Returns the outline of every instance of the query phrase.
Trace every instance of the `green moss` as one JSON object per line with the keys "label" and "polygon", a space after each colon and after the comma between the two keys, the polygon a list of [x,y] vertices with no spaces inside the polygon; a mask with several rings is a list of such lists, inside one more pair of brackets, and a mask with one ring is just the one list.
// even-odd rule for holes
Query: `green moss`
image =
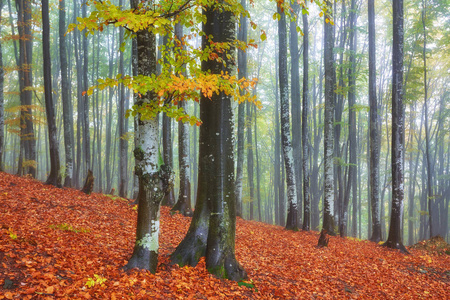
{"label": "green moss", "polygon": [[217,266],[213,266],[215,267],[208,268],[208,272],[218,277],[218,278],[227,279],[228,279],[228,277],[226,273],[226,271],[223,265],[219,265]]}

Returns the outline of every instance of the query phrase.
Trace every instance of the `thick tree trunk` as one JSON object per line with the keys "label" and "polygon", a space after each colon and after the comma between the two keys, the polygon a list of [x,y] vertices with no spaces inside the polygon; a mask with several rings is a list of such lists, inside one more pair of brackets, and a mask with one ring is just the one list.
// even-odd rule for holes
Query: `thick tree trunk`
{"label": "thick tree trunk", "polygon": [[[135,172],[139,178],[138,213],[136,236],[136,241],[132,256],[124,268],[127,269],[136,268],[148,270],[155,274],[158,261],[160,221],[159,220],[160,212],[160,204],[168,190],[170,170],[167,170],[164,166],[160,166],[158,161],[159,155],[158,149],[159,141],[159,128],[158,118],[157,116],[149,120],[138,120],[137,146],[134,152],[135,158],[139,163]],[[138,64],[138,75],[150,76],[156,73],[156,42],[155,35],[145,29],[136,33],[137,42]],[[149,92],[135,104],[140,105],[153,101],[154,93]],[[154,2],[146,1],[146,7],[150,8]]]}
{"label": "thick tree trunk", "polygon": [[383,245],[392,248],[399,249],[403,252],[407,253],[406,249],[403,245],[401,228],[403,212],[404,186],[403,161],[404,163],[404,118],[403,95],[403,41],[404,37],[403,26],[403,0],[393,0],[393,41],[392,62],[393,66],[392,73],[393,77],[392,82],[392,152],[391,156],[392,174],[392,202],[390,223],[388,239]]}
{"label": "thick tree trunk", "polygon": [[334,182],[334,150],[333,152],[334,142],[333,130],[334,122],[334,91],[335,87],[334,82],[335,74],[333,52],[334,38],[333,25],[331,25],[329,21],[332,16],[332,7],[330,1],[326,1],[327,7],[327,11],[324,18],[324,58],[325,80],[325,103],[324,126],[324,190],[323,213],[323,228],[331,235],[335,235],[334,222]]}
{"label": "thick tree trunk", "polygon": [[43,56],[44,78],[44,82],[45,104],[48,128],[49,148],[51,167],[50,173],[47,179],[46,183],[59,187],[61,187],[60,165],[59,150],[57,139],[57,134],[55,117],[56,113],[52,97],[51,67],[50,46],[50,30],[49,11],[48,0],[42,0],[42,7],[43,43]]}
{"label": "thick tree trunk", "polygon": [[279,51],[279,69],[280,91],[280,100],[281,108],[280,112],[281,130],[281,139],[283,155],[286,173],[287,194],[288,202],[288,213],[286,223],[286,229],[294,230],[298,230],[297,220],[297,194],[296,190],[294,166],[293,153],[290,135],[290,123],[289,100],[288,72],[287,67],[287,42],[286,21],[286,17],[284,12],[279,5],[277,9],[280,16],[278,23]]}

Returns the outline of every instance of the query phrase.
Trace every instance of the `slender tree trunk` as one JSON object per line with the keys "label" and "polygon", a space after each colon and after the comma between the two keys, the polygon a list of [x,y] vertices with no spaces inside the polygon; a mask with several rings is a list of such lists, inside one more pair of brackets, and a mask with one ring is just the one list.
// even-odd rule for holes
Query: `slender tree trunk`
{"label": "slender tree trunk", "polygon": [[[180,211],[184,216],[192,216],[191,201],[190,170],[190,163],[189,158],[190,154],[189,127],[189,123],[184,123],[180,120],[178,123],[178,145],[179,175],[179,193],[177,202],[172,209],[172,211]],[[183,35],[183,26],[178,22],[175,26],[176,45],[175,52],[179,51],[183,49],[182,43]],[[186,101],[180,101],[177,106],[185,111],[187,107]]]}
{"label": "slender tree trunk", "polygon": [[393,76],[392,87],[392,152],[391,156],[392,172],[392,201],[390,225],[388,238],[384,245],[391,248],[399,249],[403,252],[408,252],[403,245],[401,228],[403,212],[404,184],[403,166],[404,160],[404,119],[403,96],[403,41],[404,37],[403,26],[403,0],[393,0],[393,42],[392,61],[393,67],[392,72]]}
{"label": "slender tree trunk", "polygon": [[[85,165],[87,170],[92,168],[91,163],[90,135],[89,114],[89,98],[87,93],[82,94],[83,108],[83,119],[82,121],[84,125],[83,130],[83,150],[85,158]],[[82,78],[83,86],[82,84],[83,91],[87,91],[89,87],[88,76],[88,40],[86,34],[83,34],[82,41],[83,65]],[[82,17],[85,18],[87,17],[87,9],[85,3],[82,6]]]}
{"label": "slender tree trunk", "polygon": [[249,190],[249,219],[254,221],[254,202],[255,198],[254,191],[254,157],[253,153],[252,132],[252,110],[248,101],[246,104],[246,125],[245,123],[247,142],[246,141],[247,157],[247,178]]}
{"label": "slender tree trunk", "polygon": [[48,128],[49,146],[49,150],[51,166],[51,170],[46,182],[47,184],[51,184],[58,187],[61,187],[60,165],[59,150],[56,134],[57,134],[55,119],[56,113],[52,97],[51,67],[50,46],[50,28],[48,0],[43,0],[42,5],[43,45],[43,56],[44,78],[45,104]]}
{"label": "slender tree trunk", "polygon": [[[21,142],[23,150],[24,159],[20,165],[19,163],[19,174],[28,174],[35,178],[36,176],[37,165],[36,158],[36,145],[33,122],[32,119],[32,111],[31,107],[32,103],[32,44],[31,17],[32,9],[30,0],[18,0],[16,3],[18,15],[19,46],[20,50],[19,63],[19,84],[21,104],[23,107],[21,110]],[[21,169],[24,167],[23,173]]]}
{"label": "slender tree trunk", "polygon": [[[235,187],[237,192],[235,192],[236,198],[237,216],[242,217],[242,200],[243,180],[244,148],[244,135],[245,113],[245,104],[241,102],[238,106],[238,114],[237,137],[237,156],[236,179]],[[238,78],[241,79],[247,77],[247,51],[238,48]],[[241,14],[240,20],[240,24],[238,32],[238,40],[245,42],[247,41],[247,18]],[[241,4],[244,10],[246,9],[246,0],[241,0]],[[245,92],[241,90],[241,95]]]}
{"label": "slender tree trunk", "polygon": [[[120,84],[119,87],[118,103],[119,101],[118,110],[118,118],[119,140],[119,179],[118,188],[119,196],[125,198],[127,195],[127,151],[128,145],[127,141],[125,123],[125,109],[126,111],[125,102],[126,102],[125,95],[125,88],[123,84]],[[124,55],[122,51],[120,51],[119,56],[119,74],[124,74]],[[119,29],[119,44],[122,45],[124,38],[124,30],[121,26]],[[123,0],[120,0],[118,5],[123,6]]]}
{"label": "slender tree trunk", "polygon": [[298,230],[297,221],[297,195],[295,181],[293,154],[290,135],[290,123],[288,79],[287,60],[287,42],[286,21],[286,17],[284,12],[279,5],[277,9],[280,16],[278,23],[279,51],[279,69],[280,91],[280,103],[281,139],[283,155],[286,173],[287,194],[288,202],[288,213],[286,223],[286,229],[294,230]]}
{"label": "slender tree trunk", "polygon": [[381,230],[379,208],[379,161],[380,151],[379,124],[378,107],[376,91],[376,50],[375,46],[376,42],[375,29],[375,23],[374,0],[369,0],[368,5],[369,29],[369,91],[370,121],[369,128],[370,134],[369,138],[370,148],[370,181],[369,190],[370,188],[371,216],[372,226],[370,236],[370,241],[379,242],[381,239]]}
{"label": "slender tree trunk", "polygon": [[427,180],[428,207],[430,230],[430,237],[435,237],[437,230],[435,230],[433,222],[434,213],[433,208],[434,204],[433,193],[433,188],[431,168],[429,139],[428,114],[428,90],[427,77],[426,44],[427,40],[426,21],[426,0],[423,0],[422,18],[422,22],[424,34],[423,56],[424,76],[424,99],[425,121],[425,147],[426,152],[425,156],[426,158]]}
{"label": "slender tree trunk", "polygon": [[[301,107],[300,84],[300,77],[299,73],[300,69],[299,64],[300,56],[298,42],[297,22],[299,21],[295,17],[295,20],[291,20],[290,25],[290,32],[289,30],[290,37],[289,41],[290,45],[291,67],[291,94],[292,128],[292,141],[294,169],[297,198],[297,219],[298,224],[301,224],[302,210],[303,212],[302,193],[302,150]],[[299,14],[300,5],[295,1],[291,4],[291,8],[295,14]]]}
{"label": "slender tree trunk", "polygon": [[310,185],[309,148],[310,144],[309,139],[308,123],[309,107],[309,35],[309,27],[307,15],[306,13],[302,14],[303,28],[303,86],[302,102],[303,106],[302,115],[302,158],[303,180],[303,199],[304,203],[303,212],[303,224],[302,229],[306,231],[310,231],[310,213],[311,209],[310,192]]}
{"label": "slender tree trunk", "polygon": [[59,3],[59,49],[61,69],[61,97],[63,109],[64,131],[65,166],[65,170],[64,187],[72,187],[73,183],[74,173],[73,141],[73,113],[69,95],[70,90],[69,88],[68,69],[67,54],[65,33],[66,29],[65,21],[66,15],[65,0],[61,0]]}
{"label": "slender tree trunk", "polygon": [[329,234],[333,235],[335,234],[334,225],[334,186],[334,170],[333,172],[334,160],[333,156],[334,154],[333,148],[334,142],[333,130],[334,120],[334,81],[335,75],[333,51],[334,39],[334,35],[332,26],[329,21],[332,17],[332,7],[330,1],[326,1],[327,9],[324,22],[324,58],[325,80],[325,103],[324,126],[324,174],[325,178],[324,183],[324,200],[323,208],[324,212],[323,219],[323,227]]}

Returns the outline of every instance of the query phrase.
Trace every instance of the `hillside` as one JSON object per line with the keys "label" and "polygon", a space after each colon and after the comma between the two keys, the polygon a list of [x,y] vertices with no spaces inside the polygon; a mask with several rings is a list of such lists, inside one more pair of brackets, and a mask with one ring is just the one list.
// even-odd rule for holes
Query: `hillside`
{"label": "hillside", "polygon": [[136,210],[124,199],[95,194],[88,196],[74,189],[58,189],[33,180],[0,173],[0,299],[232,299],[419,299],[426,298],[443,299],[449,295],[450,285],[450,256],[410,248],[411,255],[404,255],[369,242],[331,237],[328,248],[316,249],[318,232],[297,232],[285,231],[282,227],[238,219],[236,254],[238,259],[249,274],[249,280],[244,286],[231,281],[216,279],[207,273],[203,260],[194,268],[169,265],[168,256],[182,239],[189,226],[190,219],[179,215],[170,215],[168,208],[163,207],[161,215],[160,260],[157,275],[135,270],[126,273],[120,270],[130,256],[133,248],[136,217]]}

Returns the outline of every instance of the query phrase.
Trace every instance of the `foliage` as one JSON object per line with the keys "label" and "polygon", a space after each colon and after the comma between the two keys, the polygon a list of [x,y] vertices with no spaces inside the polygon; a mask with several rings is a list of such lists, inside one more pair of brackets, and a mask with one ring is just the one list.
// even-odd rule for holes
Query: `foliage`
{"label": "foliage", "polygon": [[[225,64],[225,58],[232,59],[232,48],[238,47],[245,50],[248,46],[236,40],[222,43],[213,42],[213,36],[206,37],[200,25],[205,21],[202,12],[204,8],[210,6],[219,9],[233,12],[238,18],[241,14],[249,17],[248,11],[244,11],[238,0],[224,2],[207,0],[199,1],[190,0],[165,2],[149,7],[142,1],[137,9],[124,9],[108,1],[101,1],[91,0],[86,3],[93,6],[94,10],[85,18],[77,17],[78,23],[69,25],[68,31],[79,30],[85,30],[85,34],[93,34],[97,31],[103,31],[104,27],[111,24],[127,28],[126,38],[133,38],[138,31],[148,30],[155,34],[168,36],[168,44],[160,47],[161,58],[158,63],[162,66],[162,74],[149,76],[130,76],[119,74],[114,78],[99,79],[97,85],[91,87],[85,92],[90,96],[95,89],[103,89],[117,86],[121,83],[140,95],[144,95],[151,91],[158,97],[152,101],[138,105],[134,105],[132,110],[127,112],[127,116],[140,114],[141,119],[150,119],[162,112],[177,120],[199,126],[201,122],[197,117],[188,115],[183,109],[177,106],[179,101],[193,100],[198,102],[201,95],[210,99],[213,94],[223,92],[232,96],[237,102],[249,101],[261,105],[251,93],[252,88],[256,85],[256,80],[239,79],[235,75],[226,73],[216,74],[201,71],[201,61],[212,60]],[[174,27],[178,23],[183,24],[190,32],[179,40],[173,36]],[[198,36],[205,36],[208,43],[199,50],[191,41]],[[239,90],[246,91],[241,96]],[[248,44],[256,47],[254,43]],[[187,71],[189,77],[184,75]]]}
{"label": "foliage", "polygon": [[[77,190],[49,187],[35,180],[0,173],[0,209],[2,213],[0,237],[0,299],[80,299],[146,299],[300,299],[317,298],[324,299],[357,297],[361,299],[412,299],[429,298],[442,299],[446,297],[448,288],[450,256],[410,248],[411,255],[403,255],[370,242],[331,237],[329,247],[317,249],[318,232],[290,232],[281,227],[237,219],[236,255],[249,273],[250,281],[239,283],[216,279],[207,272],[203,258],[196,267],[169,265],[169,256],[188,230],[190,219],[179,214],[171,215],[168,207],[161,208],[161,238],[160,261],[156,275],[143,271],[122,272],[121,268],[133,249],[134,241],[129,235],[134,232],[136,214],[125,201],[113,201],[103,195],[94,193],[88,196]],[[64,231],[48,228],[52,224],[71,224],[76,228],[91,228],[90,234],[68,234]],[[13,281],[17,287],[11,290],[2,288],[6,279]],[[9,236],[8,229],[13,227],[19,238],[13,241]]]}

